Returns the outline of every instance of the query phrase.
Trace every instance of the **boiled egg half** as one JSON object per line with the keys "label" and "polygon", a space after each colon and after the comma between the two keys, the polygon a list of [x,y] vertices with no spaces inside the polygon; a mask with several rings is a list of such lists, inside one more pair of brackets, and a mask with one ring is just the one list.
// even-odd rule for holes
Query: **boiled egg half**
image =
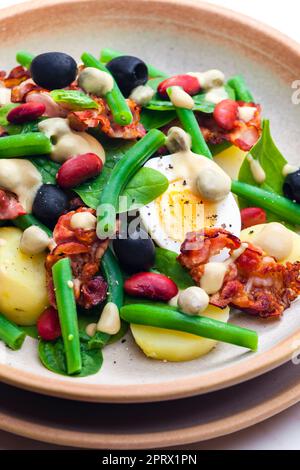
{"label": "boiled egg half", "polygon": [[179,253],[180,247],[188,232],[199,230],[204,227],[222,227],[239,237],[241,228],[240,211],[232,193],[227,194],[220,202],[205,201],[197,189],[196,180],[201,171],[209,165],[217,171],[222,171],[217,164],[203,156],[195,154],[191,151],[180,151],[180,152],[149,160],[145,166],[159,171],[166,176],[169,182],[169,187],[161,196],[140,209],[141,222],[158,246]]}

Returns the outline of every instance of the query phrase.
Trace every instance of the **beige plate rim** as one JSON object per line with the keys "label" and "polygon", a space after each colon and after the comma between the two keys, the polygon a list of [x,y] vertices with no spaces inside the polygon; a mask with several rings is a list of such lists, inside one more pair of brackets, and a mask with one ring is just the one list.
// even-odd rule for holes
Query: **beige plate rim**
{"label": "beige plate rim", "polygon": [[287,386],[284,390],[257,403],[242,411],[230,415],[197,425],[163,431],[133,434],[119,433],[100,433],[81,431],[73,429],[64,430],[58,427],[46,425],[48,423],[35,424],[25,419],[15,417],[5,413],[0,412],[0,429],[20,436],[38,441],[65,446],[95,449],[139,449],[162,448],[191,444],[208,440],[231,434],[245,429],[268,419],[298,403],[300,399],[300,380],[296,384]]}
{"label": "beige plate rim", "polygon": [[[287,339],[281,342],[270,350],[233,366],[228,366],[217,373],[211,372],[200,377],[151,384],[122,386],[92,385],[82,383],[78,380],[73,382],[41,377],[37,375],[5,365],[1,365],[0,372],[0,380],[9,384],[48,395],[71,399],[93,402],[128,403],[167,400],[201,394],[220,389],[245,381],[262,374],[284,363],[290,359],[293,353],[293,344],[299,344],[300,338],[300,331],[297,331]],[[185,0],[184,4],[186,8],[193,9],[218,16],[221,20],[242,29],[249,35],[266,43],[286,52],[289,56],[289,62],[295,64],[300,63],[300,48],[298,44],[280,32],[247,17],[225,9],[193,0]],[[89,0],[36,0],[29,3],[27,2],[14,7],[7,8],[0,11],[0,21],[8,18],[13,19],[14,15],[21,14],[34,10],[41,10],[55,4],[79,4]],[[156,5],[183,5],[181,0],[139,0]]]}

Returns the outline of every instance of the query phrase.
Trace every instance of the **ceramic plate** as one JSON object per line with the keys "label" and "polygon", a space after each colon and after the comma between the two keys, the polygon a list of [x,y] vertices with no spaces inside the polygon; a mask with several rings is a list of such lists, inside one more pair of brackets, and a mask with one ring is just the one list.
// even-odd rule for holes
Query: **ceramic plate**
{"label": "ceramic plate", "polygon": [[[300,400],[300,382],[295,365],[290,362],[263,376],[246,383],[234,386],[228,389],[192,398],[178,400],[162,403],[119,405],[121,404],[91,404],[46,397],[28,392],[21,391],[4,384],[0,385],[1,400],[0,407],[0,429],[37,440],[67,446],[103,449],[130,449],[163,448],[194,443],[230,434],[258,423],[282,411]],[[34,407],[28,404],[34,402]]]}
{"label": "ceramic plate", "polygon": [[[300,55],[298,45],[279,33],[250,19],[216,7],[192,1],[158,0],[114,0],[77,0],[29,2],[0,12],[1,69],[13,65],[16,50],[25,49],[36,53],[49,50],[63,50],[79,58],[81,52],[86,50],[98,55],[101,47],[110,47],[140,56],[149,62],[171,73],[196,69],[201,70],[218,67],[228,75],[244,73],[258,102],[262,103],[265,116],[271,119],[273,135],[287,159],[295,163],[300,153],[299,119],[300,108],[291,102],[292,82],[300,77]],[[78,379],[56,376],[41,366],[38,359],[34,340],[28,338],[23,349],[19,353],[2,350],[0,376],[2,381],[42,393],[81,400],[115,402],[142,402],[168,399],[194,395],[226,387],[261,374],[287,361],[299,346],[300,336],[299,301],[288,310],[281,321],[267,323],[240,315],[233,316],[231,322],[258,330],[260,338],[259,350],[256,354],[225,344],[219,344],[213,352],[201,359],[181,364],[155,362],[145,358],[128,336],[126,342],[107,347],[104,352],[104,365],[100,373],[94,376]]]}

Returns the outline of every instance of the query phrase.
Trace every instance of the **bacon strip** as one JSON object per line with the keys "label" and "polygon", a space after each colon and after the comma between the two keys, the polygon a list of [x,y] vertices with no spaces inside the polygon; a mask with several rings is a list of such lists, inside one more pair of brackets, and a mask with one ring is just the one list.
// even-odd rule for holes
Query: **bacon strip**
{"label": "bacon strip", "polygon": [[105,300],[107,293],[107,285],[102,276],[98,275],[101,259],[109,244],[109,240],[98,240],[95,230],[72,229],[71,224],[71,219],[74,214],[78,212],[89,212],[95,215],[95,211],[88,208],[82,207],[74,211],[72,211],[60,217],[55,227],[53,234],[53,239],[56,245],[47,257],[46,262],[47,280],[49,299],[52,306],[55,306],[55,296],[53,290],[52,272],[50,268],[60,259],[66,257],[70,258],[74,281],[74,287],[75,297],[78,304],[87,309],[92,307]]}
{"label": "bacon strip", "polygon": [[29,78],[30,78],[30,72],[22,66],[20,65],[12,69],[10,73],[6,76],[1,73],[1,75],[0,79],[5,87],[10,88],[12,88],[18,85]]}
{"label": "bacon strip", "polygon": [[[210,298],[210,304],[223,308],[229,305],[253,315],[265,318],[278,318],[300,294],[300,262],[281,264],[277,263],[275,259],[267,255],[260,249],[248,243],[248,248],[233,262],[229,265],[221,289]],[[205,264],[209,261],[210,257],[219,253],[222,249],[227,248],[231,254],[242,245],[238,238],[226,231],[218,228],[206,228],[198,232],[189,233],[181,248],[181,253],[178,259],[182,266],[187,268],[195,282],[199,285],[204,272]]]}
{"label": "bacon strip", "polygon": [[0,220],[12,220],[22,215],[27,214],[23,207],[19,202],[16,195],[11,192],[6,190],[0,189]]}
{"label": "bacon strip", "polygon": [[93,96],[92,97],[98,104],[99,108],[96,110],[87,110],[70,112],[68,116],[69,121],[72,128],[77,131],[84,131],[88,128],[94,128],[99,127],[102,132],[112,138],[121,138],[130,140],[142,137],[147,133],[140,122],[140,107],[133,101],[129,99],[126,100],[132,113],[133,117],[132,123],[126,126],[121,126],[115,123],[111,113],[104,99]]}

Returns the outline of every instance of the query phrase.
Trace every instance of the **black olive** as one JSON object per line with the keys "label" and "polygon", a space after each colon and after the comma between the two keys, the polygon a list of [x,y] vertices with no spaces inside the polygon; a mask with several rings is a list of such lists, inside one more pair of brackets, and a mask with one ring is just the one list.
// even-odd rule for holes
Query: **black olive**
{"label": "black olive", "polygon": [[288,174],[283,185],[283,190],[284,196],[293,201],[300,203],[300,169],[298,169],[298,170],[290,174]]}
{"label": "black olive", "polygon": [[108,70],[110,71],[117,83],[121,91],[125,97],[128,97],[133,89],[140,85],[144,85],[148,80],[148,70],[146,65],[143,61],[138,58],[131,56],[121,56],[111,60],[107,65]]}
{"label": "black olive", "polygon": [[131,234],[126,238],[119,238],[125,234],[120,234],[113,242],[113,246],[115,253],[122,268],[129,273],[134,273],[148,270],[153,266],[155,258],[155,248],[152,240],[145,231],[140,229]]}
{"label": "black olive", "polygon": [[59,52],[47,52],[39,55],[34,58],[31,64],[31,74],[33,79],[36,84],[46,89],[51,90],[67,87],[69,85],[75,80],[77,73],[77,65],[75,60],[67,54]]}
{"label": "black olive", "polygon": [[39,189],[35,197],[33,204],[32,211],[33,215],[37,217],[40,221],[48,227],[52,229],[55,225],[59,217],[65,212],[69,209],[69,199],[67,195],[59,188],[55,185],[51,184],[43,184]]}

